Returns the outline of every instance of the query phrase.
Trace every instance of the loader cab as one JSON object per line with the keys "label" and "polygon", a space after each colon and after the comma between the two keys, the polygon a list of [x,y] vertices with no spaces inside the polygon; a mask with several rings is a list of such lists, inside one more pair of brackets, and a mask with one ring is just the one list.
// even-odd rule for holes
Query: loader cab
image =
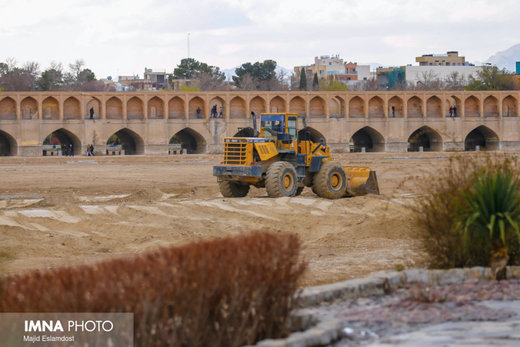
{"label": "loader cab", "polygon": [[287,150],[291,150],[295,148],[297,140],[297,114],[290,114],[284,113],[282,114],[261,114],[261,128],[260,137],[273,138],[275,141],[278,148]]}

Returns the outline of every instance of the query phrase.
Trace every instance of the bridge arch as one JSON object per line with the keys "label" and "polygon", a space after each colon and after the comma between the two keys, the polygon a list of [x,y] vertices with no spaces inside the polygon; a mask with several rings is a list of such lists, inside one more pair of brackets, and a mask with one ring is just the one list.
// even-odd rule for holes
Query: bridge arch
{"label": "bridge arch", "polygon": [[365,116],[365,104],[362,98],[358,96],[356,96],[349,100],[349,117],[352,118],[364,118]]}
{"label": "bridge arch", "polygon": [[427,126],[424,126],[414,131],[409,137],[408,140],[408,152],[416,152],[420,151],[420,147],[422,147],[424,151],[442,151],[442,138],[437,131]]}
{"label": "bridge arch", "polygon": [[299,96],[295,96],[290,100],[289,107],[289,112],[299,114],[297,115],[301,117],[306,116],[307,112],[306,111],[306,103],[304,99],[303,98]]}
{"label": "bridge arch", "polygon": [[120,98],[114,96],[107,100],[106,105],[106,119],[120,120],[123,119],[123,104]]}
{"label": "bridge arch", "polygon": [[15,138],[8,133],[2,130],[0,130],[0,156],[16,156],[17,154],[17,144]]}
{"label": "bridge arch", "polygon": [[431,97],[427,99],[426,112],[427,119],[428,118],[440,118],[443,116],[442,111],[442,103],[440,98],[436,96],[431,96]]}
{"label": "bridge arch", "polygon": [[365,126],[354,133],[351,138],[350,143],[350,152],[361,152],[364,147],[366,152],[383,152],[385,149],[385,143],[383,135],[376,130],[369,126]]}
{"label": "bridge arch", "polygon": [[321,138],[322,139],[323,139],[325,145],[326,143],[326,139],[324,135],[320,132],[313,128],[308,126],[298,131],[298,140],[300,141],[305,140],[309,140],[319,144]]}
{"label": "bridge arch", "polygon": [[324,99],[318,96],[316,96],[310,100],[309,107],[309,114],[311,118],[324,118],[325,116],[325,103]]}
{"label": "bridge arch", "polygon": [[53,120],[59,120],[59,104],[57,100],[53,97],[48,97],[42,101],[42,107],[43,115],[42,119]]}
{"label": "bridge arch", "polygon": [[339,96],[335,96],[330,99],[329,104],[329,116],[333,118],[344,118],[345,116],[345,100],[343,97]]}
{"label": "bridge arch", "polygon": [[90,118],[90,110],[93,109],[94,115],[93,113],[93,118],[95,119],[99,119],[101,114],[101,100],[96,97],[90,97],[87,102],[86,105],[86,110],[84,110],[87,118]]}
{"label": "bridge arch", "polygon": [[499,115],[498,103],[498,99],[491,95],[484,99],[483,107],[484,117],[498,117]]}
{"label": "bridge arch", "polygon": [[61,145],[63,151],[64,146],[68,146],[72,143],[74,155],[81,154],[82,149],[81,142],[78,136],[72,132],[68,130],[63,128],[58,128],[60,129],[55,130],[45,137],[45,138],[42,142],[43,145]]}
{"label": "bridge arch", "polygon": [[206,106],[204,101],[201,97],[197,96],[193,96],[189,101],[188,106],[189,118],[192,119],[197,119],[197,109],[200,109],[200,114],[199,118],[204,119],[206,114],[207,114],[206,110]]}
{"label": "bridge arch", "polygon": [[113,145],[121,145],[122,150],[124,150],[125,155],[133,155],[144,154],[144,142],[141,136],[135,132],[127,128],[123,128],[114,133],[108,138],[106,143],[107,147]]}
{"label": "bridge arch", "polygon": [[72,96],[71,96],[64,101],[63,108],[63,112],[64,120],[79,120],[82,118],[81,115],[81,110],[80,101],[76,98]]}
{"label": "bridge arch", "polygon": [[259,96],[256,96],[250,100],[250,111],[256,113],[254,114],[258,115],[262,113],[265,113],[267,109],[265,99]]}
{"label": "bridge arch", "polygon": [[164,119],[165,117],[164,107],[164,103],[162,99],[156,96],[155,96],[149,100],[148,101],[147,106],[147,110],[148,118],[153,119]]}
{"label": "bridge arch", "polygon": [[517,105],[518,105],[517,99],[511,95],[508,95],[508,96],[504,98],[502,104],[502,108],[503,116],[508,117],[517,117],[518,115]]}
{"label": "bridge arch", "polygon": [[233,137],[254,137],[255,135],[254,129],[250,127],[244,127],[246,128],[241,128],[238,132],[233,135]]}
{"label": "bridge arch", "polygon": [[384,104],[383,99],[378,96],[373,96],[369,101],[369,118],[384,118]]}
{"label": "bridge arch", "polygon": [[22,100],[21,105],[22,118],[25,119],[36,119],[39,117],[38,110],[38,104],[36,100],[31,97],[27,97]]}
{"label": "bridge arch", "polygon": [[207,142],[201,134],[194,130],[190,128],[184,128],[172,136],[169,141],[170,144],[181,144],[183,151],[185,148],[188,154],[200,154],[206,152]]}
{"label": "bridge arch", "polygon": [[285,100],[279,96],[275,96],[277,97],[272,98],[270,102],[270,112],[276,113],[277,112],[285,112]]}
{"label": "bridge arch", "polygon": [[238,96],[237,96],[230,100],[230,118],[235,119],[243,119],[247,117],[246,112],[246,103],[244,99]]}
{"label": "bridge arch", "polygon": [[471,95],[471,96],[467,97],[464,102],[464,115],[466,118],[475,117],[479,117],[480,115],[479,105],[479,101],[475,96]]}
{"label": "bridge arch", "polygon": [[422,100],[418,97],[416,96],[412,96],[414,97],[409,98],[407,102],[407,117],[410,118],[422,118],[423,116],[423,104]]}
{"label": "bridge arch", "polygon": [[130,120],[143,120],[144,118],[144,110],[143,101],[138,97],[135,96],[130,98],[127,102],[127,119]]}
{"label": "bridge arch", "polygon": [[6,97],[1,100],[0,101],[0,120],[16,120],[16,104],[15,100],[10,97]]}
{"label": "bridge arch", "polygon": [[185,101],[176,95],[175,97],[171,98],[168,103],[168,119],[184,119],[185,117]]}
{"label": "bridge arch", "polygon": [[[446,109],[444,110],[445,114],[449,115],[449,108],[452,107],[456,107],[456,112],[457,110],[456,116],[460,118],[462,111],[462,100],[458,97],[454,95],[450,96],[448,96],[446,100]],[[453,110],[452,116],[455,116],[455,112]]]}
{"label": "bridge arch", "polygon": [[[214,96],[210,101],[208,105],[208,107],[210,111],[210,118],[211,116],[211,110],[215,105],[215,111],[217,115],[218,118],[220,111],[221,107],[222,109],[222,117],[224,117],[225,110],[224,109],[225,103],[224,99],[218,96]],[[201,119],[205,117],[201,115]],[[231,119],[231,114],[230,117]]]}
{"label": "bridge arch", "polygon": [[469,132],[466,137],[464,142],[464,146],[466,151],[475,151],[477,146],[479,146],[480,150],[490,151],[499,149],[499,137],[494,131],[487,127],[483,125],[481,125]]}
{"label": "bridge arch", "polygon": [[403,108],[404,103],[402,99],[401,98],[397,96],[393,96],[388,102],[389,110],[389,117],[396,118],[400,118],[404,117],[404,106]]}

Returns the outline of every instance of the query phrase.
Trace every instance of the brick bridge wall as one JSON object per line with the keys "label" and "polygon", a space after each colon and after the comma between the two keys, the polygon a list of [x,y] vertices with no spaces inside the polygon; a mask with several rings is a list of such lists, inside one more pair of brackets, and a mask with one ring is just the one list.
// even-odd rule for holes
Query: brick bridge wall
{"label": "brick bridge wall", "polygon": [[[474,92],[458,91],[431,91],[427,92],[192,92],[182,93],[160,92],[95,92],[91,93],[73,92],[0,92],[0,155],[41,156],[43,141],[52,133],[74,144],[75,152],[85,153],[87,144],[93,144],[98,153],[104,153],[107,139],[116,132],[122,140],[132,142],[135,154],[167,154],[170,140],[174,134],[182,141],[190,144],[190,153],[216,153],[222,151],[223,137],[235,135],[239,128],[252,127],[251,112],[293,112],[305,117],[308,129],[316,138],[321,137],[336,151],[366,150],[371,151],[405,152],[409,150],[472,150],[478,145],[481,149],[496,150],[520,150],[520,92],[514,91]],[[223,118],[209,118],[213,104],[223,108]],[[449,107],[457,107],[457,117],[449,117]],[[92,108],[94,119],[89,119]],[[197,118],[197,108],[201,112]]]}

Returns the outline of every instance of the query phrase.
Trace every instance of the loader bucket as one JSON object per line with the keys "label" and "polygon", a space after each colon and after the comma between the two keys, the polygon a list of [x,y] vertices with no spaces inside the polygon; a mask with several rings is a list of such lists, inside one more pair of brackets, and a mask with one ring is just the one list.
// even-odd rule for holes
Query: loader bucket
{"label": "loader bucket", "polygon": [[376,172],[365,167],[344,167],[345,172],[349,183],[346,194],[350,196],[362,195],[369,194],[380,194],[377,180]]}

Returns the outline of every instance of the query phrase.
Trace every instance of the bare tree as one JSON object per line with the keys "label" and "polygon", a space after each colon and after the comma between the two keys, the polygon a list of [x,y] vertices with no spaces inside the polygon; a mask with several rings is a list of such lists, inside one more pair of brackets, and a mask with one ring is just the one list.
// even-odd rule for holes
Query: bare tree
{"label": "bare tree", "polygon": [[378,86],[378,82],[376,78],[372,77],[372,78],[358,82],[352,87],[352,90],[365,91],[376,91],[379,89]]}
{"label": "bare tree", "polygon": [[420,75],[414,89],[417,90],[437,90],[441,89],[443,83],[442,82],[439,78],[433,71],[429,70],[430,71],[423,71]]}
{"label": "bare tree", "polygon": [[444,81],[445,85],[445,89],[452,90],[463,90],[465,85],[466,85],[466,81],[463,75],[456,71],[454,71],[448,75],[445,79]]}
{"label": "bare tree", "polygon": [[240,84],[240,89],[246,91],[252,91],[257,89],[256,86],[258,82],[249,74],[245,74],[242,78]]}
{"label": "bare tree", "polygon": [[0,88],[10,91],[28,91],[35,90],[35,82],[39,72],[39,65],[35,62],[26,62],[21,68],[17,67],[17,62],[12,58],[8,58],[5,63],[0,63]]}
{"label": "bare tree", "polygon": [[203,72],[201,72],[198,76],[199,88],[204,91],[227,91],[231,89],[230,85],[225,83],[225,78],[226,78],[224,74],[218,74]]}

